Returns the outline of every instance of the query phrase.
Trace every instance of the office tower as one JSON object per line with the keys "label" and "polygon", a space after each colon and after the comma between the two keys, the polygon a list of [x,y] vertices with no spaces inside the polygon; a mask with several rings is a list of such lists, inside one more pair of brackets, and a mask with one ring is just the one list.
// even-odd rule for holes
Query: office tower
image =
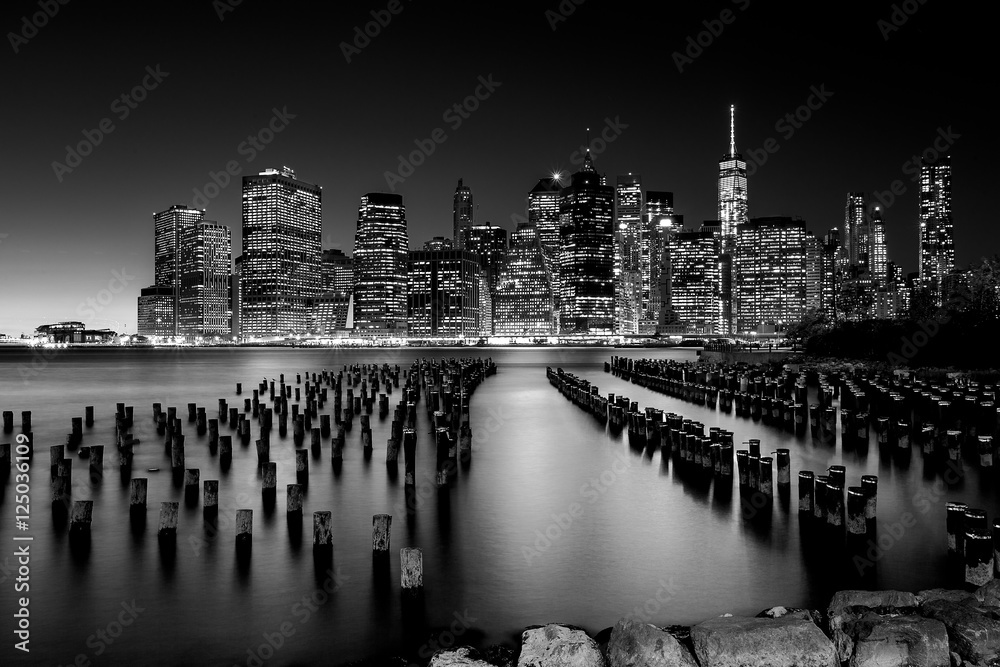
{"label": "office tower", "polygon": [[138,335],[163,337],[175,335],[174,322],[175,292],[172,286],[159,286],[155,285],[141,289],[138,299],[137,330]]}
{"label": "office tower", "polygon": [[435,337],[458,338],[484,334],[480,310],[480,299],[484,276],[478,257],[471,252],[453,249],[437,251],[411,251],[408,255],[408,309],[409,335],[415,337]]}
{"label": "office tower", "polygon": [[889,276],[887,272],[887,242],[885,225],[879,207],[876,206],[871,214],[868,226],[869,249],[868,256],[869,271],[875,286],[886,286],[889,282]]}
{"label": "office tower", "polygon": [[[745,223],[748,219],[747,164],[736,150],[735,141],[735,106],[730,106],[730,139],[729,152],[719,161],[718,198],[718,216],[721,226],[721,241],[720,254],[726,254],[730,256],[719,261],[724,270],[732,270],[737,234],[738,225]],[[735,299],[733,293],[738,280],[731,275],[723,275],[720,279],[726,290],[719,293],[723,329],[719,333],[731,334],[737,316]]]}
{"label": "office tower", "polygon": [[553,294],[554,309],[553,314],[555,328],[558,330],[558,315],[560,303],[559,284],[559,254],[561,245],[559,203],[561,190],[561,175],[557,174],[552,177],[540,179],[528,194],[528,222],[535,225],[539,241],[550,277]]}
{"label": "office tower", "polygon": [[570,185],[560,192],[559,313],[560,333],[612,334],[614,321],[613,229],[614,189],[601,183],[601,178],[596,172],[588,149],[583,166],[572,176]]}
{"label": "office tower", "polygon": [[640,175],[618,175],[615,191],[614,218],[614,249],[615,333],[619,335],[634,335],[639,333],[639,324],[642,314],[642,218],[643,198]]}
{"label": "office tower", "polygon": [[400,195],[380,193],[368,193],[361,198],[355,242],[354,263],[355,274],[354,289],[354,329],[357,334],[371,336],[405,336],[407,332],[407,279],[408,237],[404,203]]}
{"label": "office tower", "polygon": [[805,270],[806,274],[806,300],[805,307],[806,311],[820,311],[823,307],[823,250],[822,241],[810,232],[807,232],[805,238],[806,264]]}
{"label": "office tower", "polygon": [[181,241],[182,231],[191,227],[204,219],[205,211],[188,207],[184,205],[174,205],[153,215],[154,227],[154,287],[171,288],[171,313],[167,322],[161,322],[159,327],[168,332],[159,335],[179,335],[179,291],[181,276]]}
{"label": "office tower", "polygon": [[930,164],[922,160],[920,174],[919,247],[919,285],[931,291],[938,305],[944,304],[944,280],[954,269],[955,263],[951,193],[951,169],[950,156],[945,156]]}
{"label": "office tower", "polygon": [[450,250],[455,248],[455,241],[447,237],[437,236],[423,243],[423,250],[428,251]]}
{"label": "office tower", "polygon": [[867,245],[868,239],[866,209],[866,196],[864,192],[850,192],[847,196],[844,218],[843,239],[847,263],[851,266],[861,266],[865,271],[868,267],[862,258],[867,257],[868,251]]}
{"label": "office tower", "polygon": [[643,221],[641,243],[641,308],[639,324],[639,333],[643,335],[651,335],[656,333],[656,328],[660,321],[660,313],[662,305],[661,268],[664,254],[667,248],[666,240],[667,219],[672,225],[673,207],[673,193],[661,191],[646,191],[643,209]]}
{"label": "office tower", "polygon": [[353,259],[339,249],[328,249],[323,251],[321,272],[322,278],[322,291],[333,291],[349,293],[353,290],[354,270]]}
{"label": "office tower", "polygon": [[801,320],[806,307],[806,230],[804,221],[785,217],[766,217],[753,219],[738,226],[737,246],[734,261],[734,273],[736,277],[737,329],[741,332],[750,332],[764,326],[779,331],[791,324]]}
{"label": "office tower", "polygon": [[722,251],[732,253],[735,246],[737,234],[737,226],[748,221],[747,166],[741,155],[735,149],[735,106],[730,106],[730,139],[729,152],[719,161],[718,198],[718,218],[722,226]]}
{"label": "office tower", "polygon": [[309,303],[321,293],[322,187],[296,179],[293,169],[286,167],[279,169],[267,169],[256,175],[244,176],[242,198],[243,260],[241,282],[241,335],[250,338],[284,336],[307,333],[310,325]]}
{"label": "office tower", "polygon": [[510,244],[503,267],[499,275],[493,306],[494,324],[494,334],[500,336],[549,336],[555,333],[553,316],[554,308],[553,293],[550,278],[536,226],[531,223],[521,223],[511,235]]}
{"label": "office tower", "polygon": [[231,287],[232,337],[238,341],[242,339],[241,317],[242,313],[241,284],[243,259],[242,254],[234,260]]}
{"label": "office tower", "polygon": [[462,249],[462,230],[474,223],[474,219],[473,196],[470,188],[463,185],[463,179],[460,178],[453,197],[453,239],[456,248]]}
{"label": "office tower", "polygon": [[181,230],[181,271],[178,295],[179,333],[191,336],[230,336],[232,324],[231,301],[232,252],[231,230],[227,226],[208,221],[200,221]]}
{"label": "office tower", "polygon": [[721,239],[712,229],[697,230],[682,230],[675,234],[669,246],[670,264],[670,305],[688,333],[703,334],[719,333],[719,322],[721,314],[719,296],[721,276],[719,262]]}
{"label": "office tower", "polygon": [[483,329],[484,334],[492,334],[493,330],[492,302],[500,272],[507,250],[507,230],[487,222],[482,225],[472,225],[463,229],[463,239],[462,248],[477,255],[482,270],[484,281],[480,306]]}
{"label": "office tower", "polygon": [[836,318],[837,304],[837,295],[839,294],[838,259],[841,255],[843,250],[840,243],[840,229],[832,228],[823,238],[821,245],[821,290],[820,309],[826,311],[832,318]]}
{"label": "office tower", "polygon": [[353,296],[353,259],[338,249],[328,249],[323,251],[321,274],[322,278],[322,292],[311,305],[311,331],[318,335],[325,336],[334,335],[347,329],[348,318]]}

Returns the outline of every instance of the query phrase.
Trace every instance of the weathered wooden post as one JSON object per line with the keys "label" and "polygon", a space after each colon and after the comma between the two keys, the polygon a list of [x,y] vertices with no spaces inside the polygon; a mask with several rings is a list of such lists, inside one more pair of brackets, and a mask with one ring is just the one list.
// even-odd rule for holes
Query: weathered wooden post
{"label": "weathered wooden post", "polygon": [[184,468],[184,435],[175,432],[172,440],[171,453],[171,464],[172,470],[176,473]]}
{"label": "weathered wooden post", "polygon": [[310,452],[306,449],[296,449],[295,454],[296,476],[296,481],[300,484],[307,484],[309,473],[309,461],[308,456]]}
{"label": "weathered wooden post", "polygon": [[790,485],[790,450],[785,448],[780,448],[776,450],[777,468],[777,484],[780,489],[787,489]]}
{"label": "weathered wooden post", "polygon": [[827,511],[827,525],[838,530],[843,527],[844,521],[844,489],[840,482],[830,476],[826,484],[826,490],[825,499]]}
{"label": "weathered wooden post", "polygon": [[866,509],[867,499],[864,489],[859,486],[850,486],[847,491],[847,532],[851,535],[865,535],[867,531]]}
{"label": "weathered wooden post", "polygon": [[13,430],[13,411],[3,411],[2,415],[3,417],[3,433],[11,433]]}
{"label": "weathered wooden post", "polygon": [[232,436],[226,435],[224,436],[220,436],[220,444],[219,449],[220,465],[225,469],[231,464],[232,456]]}
{"label": "weathered wooden post", "polygon": [[276,499],[276,462],[269,462],[264,465],[264,472],[262,482],[262,497],[265,505],[272,505]]}
{"label": "weathered wooden post", "polygon": [[165,501],[161,502],[159,518],[158,533],[158,539],[163,543],[172,544],[176,539],[179,503],[175,501]]}
{"label": "weathered wooden post", "polygon": [[314,519],[313,526],[313,544],[315,553],[328,556],[332,555],[333,546],[332,531],[332,513],[329,511],[314,511],[313,515]]}
{"label": "weathered wooden post", "polygon": [[134,520],[144,520],[147,506],[147,492],[148,482],[147,478],[135,478],[130,481],[130,492],[129,499],[130,519]]}
{"label": "weathered wooden post", "polygon": [[404,428],[403,433],[403,445],[405,464],[404,484],[407,486],[415,486],[415,461],[416,431],[412,428]]}
{"label": "weathered wooden post", "polygon": [[946,527],[948,538],[948,552],[955,554],[964,554],[965,514],[968,509],[968,505],[964,503],[950,501],[946,503]]}
{"label": "weathered wooden post", "polygon": [[32,432],[31,410],[26,411],[22,411],[21,428],[21,433],[27,433]]}
{"label": "weathered wooden post", "polygon": [[825,475],[816,475],[814,478],[813,513],[814,518],[819,522],[826,522],[827,518],[827,493],[829,477]]}
{"label": "weathered wooden post", "polygon": [[[56,476],[56,473],[58,465],[65,457],[65,445],[54,445],[50,447],[50,479]],[[10,447],[9,443],[2,446],[6,448],[7,456],[7,464],[9,467]],[[0,473],[7,469],[0,465]]]}
{"label": "weathered wooden post", "polygon": [[203,517],[210,519],[216,517],[218,512],[218,494],[219,480],[205,480],[203,483]]}
{"label": "weathered wooden post", "polygon": [[965,581],[967,588],[976,589],[988,583],[993,579],[993,549],[991,533],[987,530],[967,530],[965,534]]}
{"label": "weathered wooden post", "polygon": [[814,481],[814,473],[810,471],[800,471],[798,475],[799,487],[799,503],[798,508],[800,515],[812,515],[813,509]]}
{"label": "weathered wooden post", "polygon": [[298,483],[286,485],[287,496],[286,499],[286,512],[289,518],[296,518],[301,519],[302,513],[302,486]]}
{"label": "weathered wooden post", "polygon": [[185,503],[188,505],[196,505],[198,499],[200,483],[200,470],[196,468],[185,470],[184,481],[184,487]]}
{"label": "weathered wooden post", "polygon": [[70,523],[70,539],[87,541],[90,537],[93,514],[93,500],[79,500],[73,502]]}
{"label": "weathered wooden post", "polygon": [[100,481],[103,477],[103,471],[104,449],[102,445],[90,446],[89,463],[91,480],[95,482]]}
{"label": "weathered wooden post", "polygon": [[236,546],[237,554],[241,556],[245,556],[249,555],[252,549],[252,539],[253,509],[238,509],[236,515]]}
{"label": "weathered wooden post", "polygon": [[262,466],[266,464],[270,461],[270,445],[269,438],[266,437],[265,434],[261,434],[261,438],[255,441],[258,466]]}
{"label": "weathered wooden post", "polygon": [[375,555],[382,556],[388,556],[390,545],[390,529],[392,517],[388,514],[377,514],[373,516],[373,551]]}
{"label": "weathered wooden post", "polygon": [[404,592],[413,595],[419,594],[422,590],[423,586],[423,575],[422,552],[420,548],[402,548],[401,553],[401,586]]}
{"label": "weathered wooden post", "polygon": [[864,492],[866,500],[865,509],[865,517],[866,521],[874,522],[876,518],[878,477],[874,475],[863,475],[861,478],[861,487]]}

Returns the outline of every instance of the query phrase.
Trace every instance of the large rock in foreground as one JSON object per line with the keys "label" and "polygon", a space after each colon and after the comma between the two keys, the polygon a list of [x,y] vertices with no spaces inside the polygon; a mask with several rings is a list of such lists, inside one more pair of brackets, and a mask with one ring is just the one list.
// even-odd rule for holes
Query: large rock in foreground
{"label": "large rock in foreground", "polygon": [[951,667],[948,635],[944,624],[938,621],[911,615],[886,618],[870,612],[854,623],[854,651],[850,663],[851,667]]}
{"label": "large rock in foreground", "polygon": [[607,648],[609,667],[698,667],[690,652],[671,634],[652,625],[623,618],[613,628]]}
{"label": "large rock in foreground", "polygon": [[845,590],[834,594],[829,605],[827,613],[830,633],[837,651],[838,661],[849,661],[853,653],[853,630],[845,631],[845,626],[850,626],[863,616],[872,611],[882,614],[914,613],[920,601],[913,593],[893,590],[881,591]]}
{"label": "large rock in foreground", "polygon": [[1000,661],[1000,620],[995,619],[996,609],[981,610],[972,604],[950,602],[945,600],[934,600],[923,605],[921,612],[923,616],[940,621],[946,626],[952,649],[966,661],[982,664],[993,664]]}
{"label": "large rock in foreground", "polygon": [[741,667],[758,665],[772,667],[839,667],[833,644],[814,622],[791,615],[779,618],[725,617],[711,619],[693,627],[691,631],[696,656],[701,667]]}
{"label": "large rock in foreground", "polygon": [[461,647],[451,650],[438,651],[430,660],[428,667],[493,667],[488,662],[478,659],[476,652],[467,647]]}
{"label": "large rock in foreground", "polygon": [[517,667],[604,667],[604,659],[595,641],[581,629],[555,624],[550,624],[544,626],[526,629],[522,634],[522,647]]}

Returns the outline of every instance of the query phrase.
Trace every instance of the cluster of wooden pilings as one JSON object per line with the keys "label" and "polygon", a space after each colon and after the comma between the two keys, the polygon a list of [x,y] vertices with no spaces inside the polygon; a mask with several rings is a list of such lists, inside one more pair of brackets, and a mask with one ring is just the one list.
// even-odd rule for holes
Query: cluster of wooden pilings
{"label": "cluster of wooden pilings", "polygon": [[[266,510],[274,506],[278,481],[277,466],[271,459],[272,432],[276,420],[280,437],[285,438],[290,414],[295,455],[295,482],[286,484],[288,522],[301,524],[304,491],[309,479],[309,450],[304,448],[306,432],[317,457],[325,439],[329,439],[333,469],[338,472],[355,416],[359,418],[361,447],[367,459],[373,451],[371,420],[377,402],[379,419],[389,417],[389,397],[395,388],[402,394],[392,416],[392,427],[386,450],[386,465],[394,470],[402,445],[408,488],[415,484],[416,407],[423,396],[436,443],[438,487],[445,487],[457,477],[458,462],[471,462],[472,432],[469,417],[469,399],[481,382],[498,370],[492,359],[452,359],[435,361],[415,360],[408,369],[359,363],[333,371],[296,373],[294,386],[281,374],[277,381],[262,379],[248,399],[219,398],[217,417],[209,418],[206,406],[187,403],[187,421],[201,440],[223,471],[232,466],[234,437],[242,445],[237,452],[250,447],[252,423],[256,421],[255,458],[261,474],[262,502]],[[93,500],[72,499],[73,460],[65,453],[79,448],[81,458],[88,460],[91,483],[101,484],[105,470],[104,445],[82,445],[84,418],[74,417],[66,444],[50,446],[52,516],[57,525],[68,521],[72,545],[89,544],[94,511]],[[154,403],[151,414],[176,486],[183,485],[185,505],[196,506],[200,497],[205,521],[216,522],[219,509],[219,479],[202,479],[201,470],[186,467],[184,422],[176,408]],[[134,408],[118,402],[115,415],[114,439],[122,482],[129,485],[129,514],[134,530],[145,527],[150,478],[132,476],[134,448],[141,443],[132,434]],[[157,534],[162,547],[172,547],[176,541],[180,502],[160,501]],[[416,590],[422,586],[422,555],[419,548],[401,550],[402,588]],[[331,511],[313,512],[313,545],[318,555],[332,554]],[[253,508],[235,510],[237,554],[248,557],[252,544]],[[378,555],[388,554],[391,515],[381,514],[373,516],[373,552]],[[30,410],[22,412],[21,431],[29,454],[33,438]],[[11,444],[0,445],[0,474],[10,474]],[[3,412],[4,433],[14,431],[12,411]],[[89,405],[85,411],[86,426],[94,426],[94,408]],[[332,389],[333,411],[321,414]],[[236,383],[236,396],[243,394],[243,383]],[[230,431],[220,434],[220,426]]]}

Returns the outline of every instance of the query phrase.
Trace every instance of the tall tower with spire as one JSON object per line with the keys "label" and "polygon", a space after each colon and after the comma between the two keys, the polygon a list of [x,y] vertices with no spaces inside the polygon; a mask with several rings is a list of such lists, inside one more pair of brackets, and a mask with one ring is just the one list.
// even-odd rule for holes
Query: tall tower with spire
{"label": "tall tower with spire", "polygon": [[735,276],[732,270],[735,258],[738,225],[748,222],[747,166],[741,155],[736,151],[735,134],[735,105],[730,105],[730,137],[729,152],[719,161],[718,194],[718,217],[720,225],[720,279],[719,311],[721,315],[721,333],[733,333],[736,320],[735,303],[733,296],[737,289],[733,281]]}

